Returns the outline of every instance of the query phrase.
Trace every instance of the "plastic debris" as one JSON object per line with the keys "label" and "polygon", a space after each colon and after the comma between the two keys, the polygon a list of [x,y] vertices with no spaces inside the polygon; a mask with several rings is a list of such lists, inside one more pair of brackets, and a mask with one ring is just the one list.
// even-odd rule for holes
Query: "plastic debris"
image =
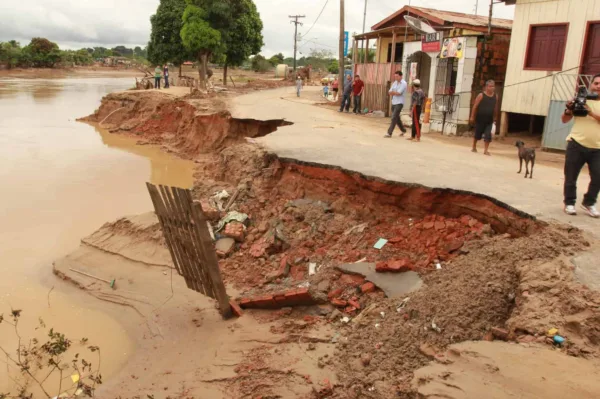
{"label": "plastic debris", "polygon": [[374,246],[375,249],[381,249],[387,244],[388,240],[386,239],[380,238],[376,243]]}
{"label": "plastic debris", "polygon": [[226,216],[219,221],[216,231],[220,231],[224,228],[226,224],[231,222],[236,221],[241,223],[244,224],[248,218],[247,214],[235,211],[231,211],[226,214]]}
{"label": "plastic debris", "polygon": [[438,327],[434,320],[432,320],[431,327],[433,330],[439,333],[441,333],[441,328]]}
{"label": "plastic debris", "polygon": [[298,285],[298,288],[309,288],[310,286],[310,282],[306,281],[307,282],[304,282]]}
{"label": "plastic debris", "polygon": [[207,222],[207,226],[211,237],[214,242],[216,239],[214,231],[212,226],[208,220]]}
{"label": "plastic debris", "polygon": [[378,323],[376,323],[375,326],[376,329],[380,328],[380,324]]}
{"label": "plastic debris", "polygon": [[364,223],[353,227],[345,231],[343,234],[345,236],[349,235],[353,233],[359,233],[357,234],[363,233],[366,228],[368,227],[368,223]]}
{"label": "plastic debris", "polygon": [[406,306],[410,299],[410,297],[406,297],[399,305],[396,310],[398,311],[396,312],[401,312],[404,307]]}
{"label": "plastic debris", "polygon": [[209,201],[210,205],[219,210],[219,211],[223,211],[224,210],[224,206],[225,200],[229,198],[230,194],[225,190],[221,191],[216,193],[211,197]]}
{"label": "plastic debris", "polygon": [[316,274],[317,264],[315,263],[309,263],[309,275],[314,275]]}
{"label": "plastic debris", "polygon": [[385,318],[385,312],[380,312],[381,317],[384,318]]}
{"label": "plastic debris", "polygon": [[349,317],[345,316],[346,317],[341,318],[341,322],[344,323],[349,323],[351,319]]}
{"label": "plastic debris", "polygon": [[558,334],[559,330],[556,328],[551,328],[547,333],[548,336],[552,337]]}
{"label": "plastic debris", "polygon": [[436,266],[436,270],[441,270],[442,268],[441,264],[439,263],[437,263]]}
{"label": "plastic debris", "polygon": [[560,345],[562,345],[564,343],[566,339],[563,337],[559,335],[555,335],[553,338],[554,343]]}

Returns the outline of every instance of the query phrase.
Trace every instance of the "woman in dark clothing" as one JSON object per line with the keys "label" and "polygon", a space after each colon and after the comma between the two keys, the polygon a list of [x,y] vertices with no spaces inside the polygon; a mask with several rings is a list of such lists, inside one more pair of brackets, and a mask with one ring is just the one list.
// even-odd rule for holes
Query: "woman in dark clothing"
{"label": "woman in dark clothing", "polygon": [[483,138],[484,142],[484,154],[490,156],[489,148],[497,123],[499,102],[495,93],[495,82],[492,80],[487,80],[484,92],[480,93],[477,97],[471,114],[470,123],[475,126],[475,136],[474,136],[472,152],[477,152],[477,142]]}
{"label": "woman in dark clothing", "polygon": [[425,94],[421,88],[421,84],[419,79],[415,79],[412,83],[413,87],[413,92],[411,96],[411,105],[412,127],[411,137],[407,140],[413,140],[420,143],[421,133],[421,126],[420,119],[423,105],[425,98]]}
{"label": "woman in dark clothing", "polygon": [[168,65],[164,65],[164,74],[165,84],[164,88],[168,88],[170,87],[169,80],[169,72]]}

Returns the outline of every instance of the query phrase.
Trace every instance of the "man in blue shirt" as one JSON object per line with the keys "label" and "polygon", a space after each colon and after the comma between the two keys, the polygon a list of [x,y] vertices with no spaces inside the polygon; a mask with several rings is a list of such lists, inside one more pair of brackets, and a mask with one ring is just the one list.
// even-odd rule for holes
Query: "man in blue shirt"
{"label": "man in blue shirt", "polygon": [[353,88],[352,81],[352,77],[350,74],[346,75],[346,81],[343,87],[343,95],[341,105],[339,112],[343,112],[345,110],[348,114],[349,110],[351,101],[351,96]]}
{"label": "man in blue shirt", "polygon": [[396,125],[400,128],[402,137],[406,132],[401,120],[401,114],[404,104],[404,98],[407,88],[407,82],[403,78],[403,74],[401,71],[397,71],[394,76],[395,80],[391,87],[389,93],[392,97],[392,118],[390,126],[387,133],[384,137],[391,138]]}

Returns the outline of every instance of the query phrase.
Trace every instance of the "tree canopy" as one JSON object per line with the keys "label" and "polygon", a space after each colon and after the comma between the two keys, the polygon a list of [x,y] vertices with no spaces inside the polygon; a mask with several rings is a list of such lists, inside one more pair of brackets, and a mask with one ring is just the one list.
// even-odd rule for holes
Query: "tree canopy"
{"label": "tree canopy", "polygon": [[171,62],[177,66],[182,64],[189,59],[196,58],[195,55],[190,54],[184,45],[182,40],[181,33],[183,26],[183,15],[186,8],[186,0],[160,0],[160,3],[155,14],[151,16],[151,34],[147,49],[147,57],[150,62],[156,65]]}
{"label": "tree canopy", "polygon": [[197,57],[200,62],[200,66],[199,70],[201,85],[206,87],[206,78],[208,59],[213,53],[217,53],[223,49],[220,31],[212,28],[206,18],[208,12],[194,4],[193,0],[187,0],[188,3],[183,15],[183,26],[181,32],[181,38],[186,49],[191,53],[197,54]]}
{"label": "tree canopy", "polygon": [[[263,25],[253,0],[186,0],[187,7],[184,13],[181,35],[185,47],[196,54],[210,57],[226,66],[240,66],[252,55],[258,53],[263,45],[263,38],[262,33]],[[218,33],[218,43],[215,42],[215,32]]]}

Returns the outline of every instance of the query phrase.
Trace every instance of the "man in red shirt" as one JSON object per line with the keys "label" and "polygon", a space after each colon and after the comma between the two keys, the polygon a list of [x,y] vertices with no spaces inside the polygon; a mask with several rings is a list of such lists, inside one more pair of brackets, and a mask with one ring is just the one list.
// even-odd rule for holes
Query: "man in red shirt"
{"label": "man in red shirt", "polygon": [[355,80],[353,84],[354,107],[353,111],[356,115],[361,113],[361,97],[363,93],[364,89],[364,82],[361,80],[359,75],[355,75]]}

